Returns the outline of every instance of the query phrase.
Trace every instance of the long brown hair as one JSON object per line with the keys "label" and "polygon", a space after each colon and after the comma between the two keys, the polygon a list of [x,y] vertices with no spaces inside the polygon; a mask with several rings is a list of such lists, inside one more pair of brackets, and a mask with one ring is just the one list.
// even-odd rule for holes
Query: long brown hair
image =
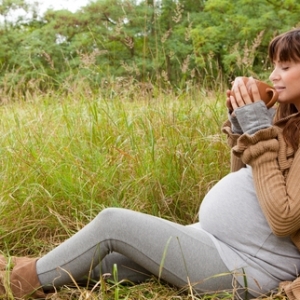
{"label": "long brown hair", "polygon": [[[269,45],[268,52],[270,61],[273,62],[276,60],[283,62],[289,61],[300,62],[300,28],[294,29],[280,35],[279,35],[272,40]],[[294,150],[297,150],[299,145],[300,129],[300,116],[295,116],[288,121],[283,129],[283,132],[286,142],[292,146]],[[286,117],[290,115],[299,112],[294,104],[290,104],[280,103],[278,107],[276,115],[274,120],[279,120]]]}

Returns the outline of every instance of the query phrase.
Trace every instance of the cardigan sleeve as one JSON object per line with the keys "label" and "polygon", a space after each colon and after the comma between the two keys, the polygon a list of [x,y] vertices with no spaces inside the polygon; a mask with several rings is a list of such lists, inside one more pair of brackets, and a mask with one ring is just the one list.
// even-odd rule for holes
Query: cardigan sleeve
{"label": "cardigan sleeve", "polygon": [[[222,132],[226,134],[227,136],[227,142],[230,148],[232,149],[237,143],[238,138],[241,136],[240,134],[232,132],[232,125],[230,121],[228,120],[223,124],[222,128]],[[233,172],[237,171],[242,168],[246,166],[245,165],[242,161],[240,157],[236,156],[231,149],[231,172]]]}
{"label": "cardigan sleeve", "polygon": [[274,125],[266,129],[262,129],[252,136],[245,134],[240,137],[233,149],[234,154],[240,157],[245,164],[249,164],[252,168],[253,175],[256,191],[261,207],[274,234],[278,236],[293,236],[300,229],[300,184],[299,180],[300,168],[300,150],[294,154],[286,144],[282,135],[282,130]]}

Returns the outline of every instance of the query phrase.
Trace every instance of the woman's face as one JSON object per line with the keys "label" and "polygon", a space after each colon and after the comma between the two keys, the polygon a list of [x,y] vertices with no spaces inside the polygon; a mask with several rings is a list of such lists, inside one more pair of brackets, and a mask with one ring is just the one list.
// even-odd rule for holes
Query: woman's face
{"label": "woman's face", "polygon": [[295,105],[298,111],[300,111],[300,62],[296,62],[292,61],[283,62],[276,60],[274,63],[274,69],[269,78],[272,82],[274,87],[279,94],[278,101],[280,103],[291,103]]}

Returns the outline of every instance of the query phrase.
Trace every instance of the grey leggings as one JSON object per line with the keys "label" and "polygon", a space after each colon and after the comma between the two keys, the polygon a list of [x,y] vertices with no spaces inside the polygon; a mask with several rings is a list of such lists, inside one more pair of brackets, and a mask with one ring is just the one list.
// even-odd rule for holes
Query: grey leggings
{"label": "grey leggings", "polygon": [[[47,287],[53,286],[58,287],[72,282],[70,273],[75,280],[79,280],[88,275],[99,280],[100,274],[111,273],[113,265],[117,264],[118,280],[127,279],[136,283],[141,282],[154,275],[177,287],[187,287],[189,282],[197,291],[209,292],[232,289],[232,276],[222,261],[211,239],[204,231],[193,226],[184,226],[153,216],[125,209],[111,208],[104,210],[92,221],[80,231],[37,261],[37,272],[41,283],[47,292]],[[213,276],[222,274],[224,276]]]}

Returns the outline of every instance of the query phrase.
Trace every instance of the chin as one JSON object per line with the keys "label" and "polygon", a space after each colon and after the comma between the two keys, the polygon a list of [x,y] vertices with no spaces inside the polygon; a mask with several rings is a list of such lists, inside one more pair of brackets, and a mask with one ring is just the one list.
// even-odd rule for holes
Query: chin
{"label": "chin", "polygon": [[291,104],[292,103],[291,100],[285,99],[281,97],[278,97],[278,98],[277,102],[283,104]]}
{"label": "chin", "polygon": [[277,102],[279,104],[283,105],[284,104],[288,105],[289,104],[293,104],[295,107],[296,105],[293,101],[283,100],[278,99]]}

